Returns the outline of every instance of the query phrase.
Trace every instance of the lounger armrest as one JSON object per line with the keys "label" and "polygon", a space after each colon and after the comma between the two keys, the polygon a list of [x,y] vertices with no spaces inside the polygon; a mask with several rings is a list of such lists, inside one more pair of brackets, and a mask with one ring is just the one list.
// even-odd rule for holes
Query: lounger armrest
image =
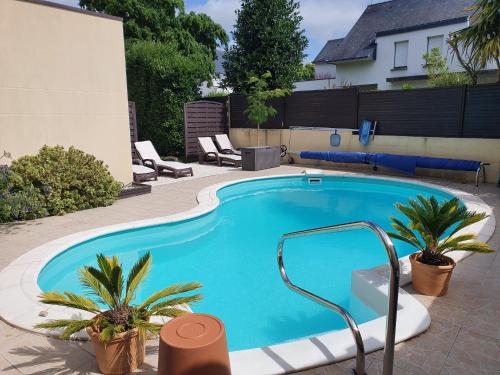
{"label": "lounger armrest", "polygon": [[141,159],[135,158],[133,159],[132,160],[132,164],[137,165],[143,165],[143,163]]}
{"label": "lounger armrest", "polygon": [[225,154],[234,154],[234,151],[231,149],[222,149],[221,148],[220,153]]}
{"label": "lounger armrest", "polygon": [[153,168],[157,174],[159,173],[157,164],[156,164],[155,160],[151,159],[142,159],[142,161],[144,164],[145,165]]}
{"label": "lounger armrest", "polygon": [[211,156],[218,157],[218,154],[214,152],[206,152],[205,155],[207,156]]}

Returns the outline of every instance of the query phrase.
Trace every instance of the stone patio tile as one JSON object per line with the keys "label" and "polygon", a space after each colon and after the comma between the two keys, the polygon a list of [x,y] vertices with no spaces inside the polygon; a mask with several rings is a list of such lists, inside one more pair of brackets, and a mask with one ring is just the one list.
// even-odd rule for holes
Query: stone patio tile
{"label": "stone patio tile", "polygon": [[80,347],[79,343],[48,338],[40,335],[29,334],[31,335],[21,335],[10,340],[0,347],[0,355],[12,365],[24,374],[70,374],[77,373],[80,368],[89,362],[94,361],[94,357]]}
{"label": "stone patio tile", "polygon": [[482,335],[477,334],[466,329],[462,329],[459,334],[443,368],[442,374],[451,375],[469,374],[480,375],[500,374],[500,340],[496,340]]}
{"label": "stone patio tile", "polygon": [[0,357],[0,374],[5,375],[21,375],[22,373],[13,366],[6,360],[1,356]]}
{"label": "stone patio tile", "polygon": [[[451,349],[460,329],[460,326],[453,324],[448,321],[442,320],[433,316],[430,328],[423,333],[407,341],[401,342],[396,347],[394,365],[400,369],[412,374],[439,374],[440,370],[446,359],[448,354]],[[374,362],[382,362],[383,358],[383,351],[374,352]]]}

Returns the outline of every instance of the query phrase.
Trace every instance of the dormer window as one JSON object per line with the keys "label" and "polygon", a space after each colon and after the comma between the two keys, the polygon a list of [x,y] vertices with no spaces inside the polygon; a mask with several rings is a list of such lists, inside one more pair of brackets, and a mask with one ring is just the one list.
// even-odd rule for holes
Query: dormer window
{"label": "dormer window", "polygon": [[399,42],[395,42],[394,57],[394,69],[406,69],[407,67],[408,53],[408,41],[397,41]]}
{"label": "dormer window", "polygon": [[430,53],[432,49],[437,48],[442,53],[444,41],[444,35],[438,35],[434,36],[431,36],[427,38],[427,52]]}

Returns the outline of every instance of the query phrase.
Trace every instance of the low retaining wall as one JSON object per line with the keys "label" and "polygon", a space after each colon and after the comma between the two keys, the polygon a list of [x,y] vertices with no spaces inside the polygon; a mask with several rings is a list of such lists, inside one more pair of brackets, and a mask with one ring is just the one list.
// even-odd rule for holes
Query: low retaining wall
{"label": "low retaining wall", "polygon": [[[375,152],[408,155],[415,155],[475,160],[490,163],[486,168],[487,182],[496,183],[500,172],[500,139],[454,138],[422,137],[390,136],[376,135],[367,147],[360,144],[357,135],[353,135],[351,129],[339,129],[338,132],[342,138],[340,146],[335,148],[330,145],[330,136],[333,131],[321,130],[276,130],[266,129],[261,131],[261,144],[275,146],[284,144],[292,154],[302,151],[352,151]],[[230,133],[231,140],[236,147],[243,147],[257,144],[257,131],[253,129],[241,129],[231,128]],[[416,175],[439,177],[469,182],[474,180],[474,173],[453,171],[418,169]],[[334,164],[322,161],[304,160],[296,155],[292,155],[297,163],[313,165],[345,166],[351,169],[366,169],[371,167],[363,165],[354,165]]]}

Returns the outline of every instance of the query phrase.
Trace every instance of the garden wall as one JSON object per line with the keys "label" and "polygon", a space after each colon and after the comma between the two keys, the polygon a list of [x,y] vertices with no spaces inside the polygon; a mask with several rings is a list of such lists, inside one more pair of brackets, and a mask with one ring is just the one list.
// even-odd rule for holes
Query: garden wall
{"label": "garden wall", "polygon": [[0,155],[5,150],[11,153],[14,159],[26,154],[35,154],[44,144],[53,145],[74,146],[103,160],[117,180],[127,183],[132,180],[129,124],[123,33],[123,27],[120,19],[39,1],[0,0],[0,7],[0,73]]}

